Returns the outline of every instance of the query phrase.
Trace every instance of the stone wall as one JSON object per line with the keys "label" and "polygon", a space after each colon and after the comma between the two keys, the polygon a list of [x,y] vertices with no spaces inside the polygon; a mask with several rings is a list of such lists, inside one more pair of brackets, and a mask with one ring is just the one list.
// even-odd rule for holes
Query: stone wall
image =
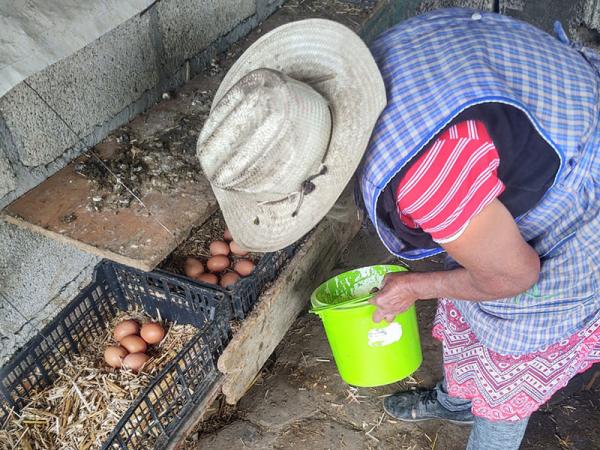
{"label": "stone wall", "polygon": [[420,0],[414,10],[418,13],[445,7],[465,7],[497,12],[527,21],[548,32],[553,33],[553,24],[557,19],[561,22],[571,39],[578,40],[594,47],[600,47],[600,0]]}

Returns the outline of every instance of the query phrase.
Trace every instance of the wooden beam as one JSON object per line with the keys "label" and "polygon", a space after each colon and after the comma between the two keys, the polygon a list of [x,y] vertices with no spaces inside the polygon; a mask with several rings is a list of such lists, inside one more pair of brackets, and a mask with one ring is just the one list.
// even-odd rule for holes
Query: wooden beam
{"label": "wooden beam", "polygon": [[360,228],[360,219],[352,198],[347,195],[313,231],[288,265],[284,269],[272,287],[262,294],[255,310],[246,318],[218,361],[218,369],[226,375],[222,389],[229,404],[236,404],[251,385],[264,364],[286,333],[300,312],[304,310],[314,289],[326,278],[341,253]]}

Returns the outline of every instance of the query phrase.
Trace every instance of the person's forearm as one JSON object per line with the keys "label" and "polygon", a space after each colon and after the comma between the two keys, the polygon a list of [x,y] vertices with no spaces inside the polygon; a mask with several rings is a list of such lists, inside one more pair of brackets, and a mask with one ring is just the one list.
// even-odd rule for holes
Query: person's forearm
{"label": "person's forearm", "polygon": [[464,268],[459,268],[451,270],[435,272],[407,274],[409,287],[417,299],[424,299],[446,297],[464,300],[478,301],[491,300],[514,296],[528,289],[534,284],[535,280],[518,280],[506,278],[499,276],[475,276]]}

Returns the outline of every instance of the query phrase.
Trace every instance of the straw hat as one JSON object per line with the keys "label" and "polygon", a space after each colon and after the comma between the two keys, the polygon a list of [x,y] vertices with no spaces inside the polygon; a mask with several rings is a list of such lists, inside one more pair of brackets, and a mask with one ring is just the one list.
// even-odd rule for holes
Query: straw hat
{"label": "straw hat", "polygon": [[329,20],[309,19],[283,25],[261,37],[240,57],[226,75],[215,96],[210,114],[198,138],[197,155],[222,210],[224,218],[236,242],[250,251],[273,251],[283,248],[301,238],[323,218],[336,201],[355,171],[364,153],[376,121],[386,103],[385,88],[378,68],[367,47],[355,33],[341,24]]}

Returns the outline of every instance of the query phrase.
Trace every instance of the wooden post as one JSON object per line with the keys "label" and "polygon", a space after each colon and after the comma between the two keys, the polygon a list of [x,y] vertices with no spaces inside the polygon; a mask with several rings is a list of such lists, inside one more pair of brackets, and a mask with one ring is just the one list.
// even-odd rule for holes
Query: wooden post
{"label": "wooden post", "polygon": [[313,231],[291,261],[284,269],[272,287],[262,294],[255,310],[243,321],[241,329],[236,333],[218,361],[218,369],[226,375],[222,390],[229,404],[236,404],[251,385],[264,364],[286,333],[298,315],[307,306],[312,291],[327,277],[341,253],[360,228],[360,220],[357,210],[351,197],[347,196],[338,202],[332,211]]}

